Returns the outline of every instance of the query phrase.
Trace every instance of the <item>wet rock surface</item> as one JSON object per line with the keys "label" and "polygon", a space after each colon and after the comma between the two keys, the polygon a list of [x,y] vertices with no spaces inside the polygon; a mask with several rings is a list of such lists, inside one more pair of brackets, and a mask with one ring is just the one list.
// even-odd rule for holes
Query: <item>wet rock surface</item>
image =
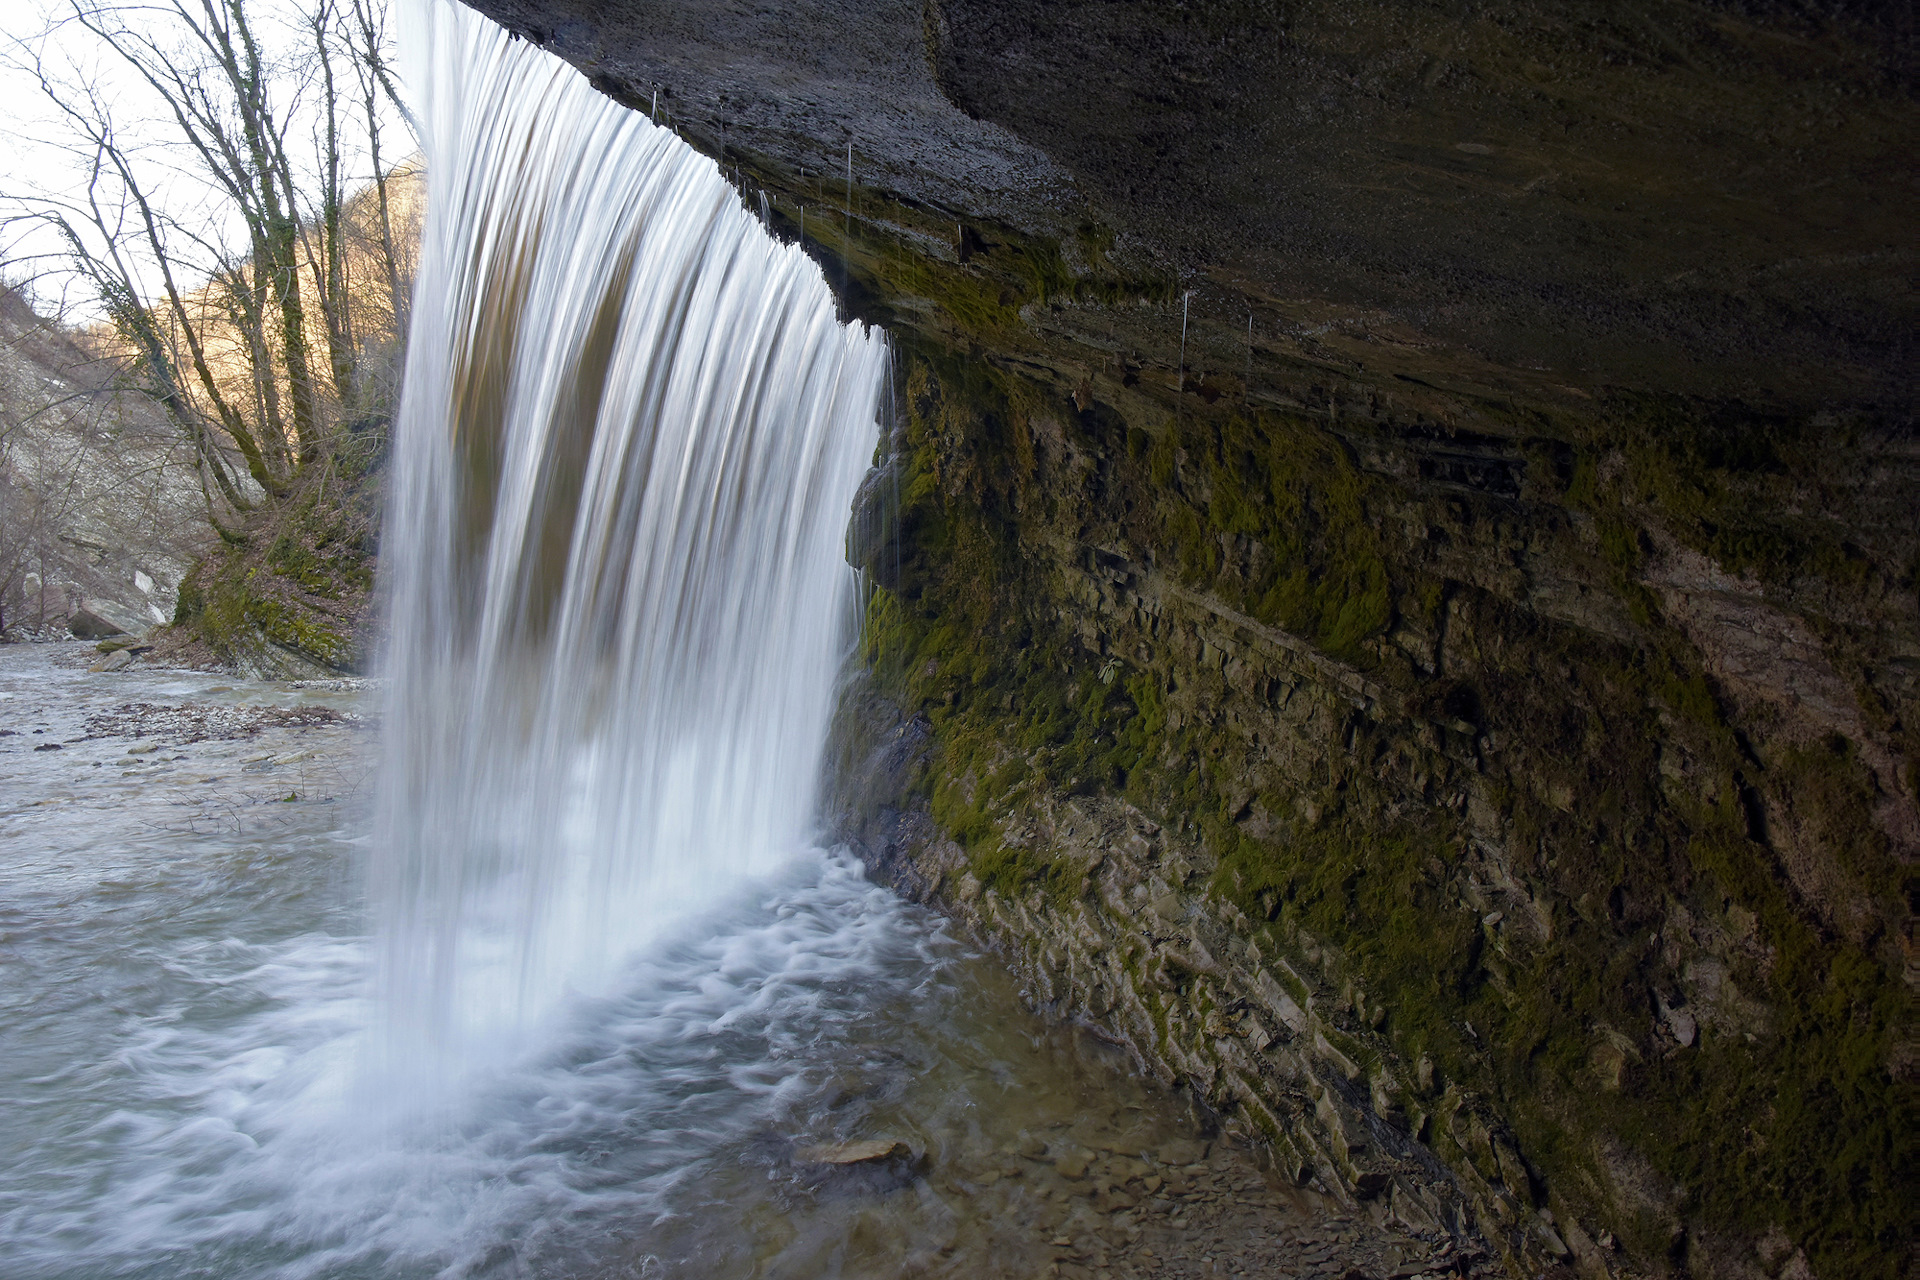
{"label": "wet rock surface", "polygon": [[[850,141],[860,190],[931,215],[919,252],[963,263],[1002,226],[1092,260],[1112,255],[1172,271],[1197,292],[1194,346],[1220,375],[1241,369],[1248,313],[1312,351],[1412,378],[1525,383],[1529,392],[1624,385],[1708,395],[1768,390],[1901,399],[1913,297],[1891,281],[1912,261],[1899,159],[1914,137],[1911,36],[1889,5],[1818,16],[1797,5],[1675,6],[1628,15],[1602,4],[1422,8],[1358,2],[1283,7],[1246,3],[1176,11],[1148,2],[1036,6],[997,0],[840,0],[832,5],[478,0],[472,6],[573,63],[615,98],[658,116],[747,181],[811,204],[830,270]],[[862,280],[859,293],[901,325],[925,323],[917,308]],[[911,220],[871,199],[855,218]]]}
{"label": "wet rock surface", "polygon": [[354,725],[360,720],[359,714],[322,706],[268,707],[238,707],[207,703],[178,704],[128,703],[89,716],[84,724],[86,739],[117,737],[157,738],[182,744],[205,741],[251,738],[268,729],[306,728],[324,725]]}
{"label": "wet rock surface", "polygon": [[1034,1226],[1046,1234],[1043,1274],[1070,1277],[1194,1276],[1311,1277],[1468,1276],[1490,1274],[1485,1250],[1444,1236],[1421,1237],[1362,1215],[1352,1216],[1261,1172],[1250,1152],[1226,1142],[1197,1142],[1132,1152],[1071,1146],[1060,1158],[1035,1142],[1021,1159],[955,1176],[960,1185],[971,1183],[983,1210],[1005,1197],[1041,1199],[1059,1207],[1050,1212],[1043,1208]]}
{"label": "wet rock surface", "polygon": [[[869,614],[873,698],[853,686],[845,707],[844,820],[880,876],[960,919],[1017,965],[1036,1004],[1101,1024],[1270,1143],[1282,1163],[1354,1198],[1467,1210],[1517,1276],[1573,1265],[1595,1274],[1641,1274],[1678,1255],[1704,1274],[1756,1265],[1753,1239],[1714,1226],[1761,1203],[1831,1241],[1813,1275],[1892,1274],[1899,1216],[1896,1098],[1913,1078],[1898,1019],[1834,1022],[1821,1013],[1832,976],[1856,972],[1869,1005],[1913,981],[1911,910],[1884,892],[1911,866],[1912,751],[1893,745],[1910,710],[1870,728],[1864,707],[1911,708],[1912,613],[1902,592],[1849,603],[1881,621],[1848,633],[1798,585],[1727,574],[1651,520],[1612,568],[1594,572],[1592,525],[1621,517],[1553,509],[1547,490],[1502,497],[1424,481],[1399,444],[1369,435],[1358,468],[1294,417],[1174,416],[1155,432],[1075,413],[1072,399],[970,402],[951,368],[922,380],[910,363],[896,476],[934,494],[898,518],[903,543],[866,557],[885,594]],[[1703,1135],[1757,1132],[1777,1114],[1732,1099],[1770,1097],[1801,1071],[1849,1114],[1789,1139],[1799,1151],[1695,1165]],[[1789,1196],[1757,1175],[1757,1158],[1789,1171],[1847,1161],[1819,1133],[1873,1133],[1852,1175],[1877,1190],[1828,1201],[1843,1178],[1823,1173]],[[1352,542],[1330,554],[1254,504],[1291,503],[1323,520],[1359,492]],[[1373,641],[1339,641],[1340,620],[1363,606],[1372,555],[1387,575]],[[1890,511],[1831,498],[1866,538],[1903,538]],[[1332,603],[1282,622],[1288,574]],[[1778,956],[1829,955],[1800,982]],[[1867,484],[1905,492],[1915,476],[1896,467]],[[1001,562],[976,550],[998,537],[1022,550]],[[1153,413],[1117,386],[1130,425]]]}
{"label": "wet rock surface", "polygon": [[1004,1012],[1017,995],[996,963],[967,970],[925,1010],[953,1020],[942,1035],[929,1037],[921,1020],[878,1009],[882,1025],[857,1024],[794,1097],[790,1117],[802,1135],[764,1133],[718,1172],[721,1181],[705,1189],[745,1216],[744,1242],[732,1248],[700,1243],[700,1227],[667,1223],[649,1244],[665,1273],[689,1275],[1027,1277],[1318,1277],[1494,1274],[1492,1254],[1479,1238],[1400,1224],[1382,1200],[1356,1204],[1300,1186],[1274,1166],[1268,1148],[1221,1131],[1210,1111],[1136,1073],[1135,1062],[1105,1039],[1057,1019],[1041,1035]]}
{"label": "wet rock surface", "polygon": [[799,1182],[817,1195],[846,1196],[879,1196],[910,1187],[922,1162],[906,1142],[876,1138],[871,1140],[799,1147],[793,1154],[792,1165]]}

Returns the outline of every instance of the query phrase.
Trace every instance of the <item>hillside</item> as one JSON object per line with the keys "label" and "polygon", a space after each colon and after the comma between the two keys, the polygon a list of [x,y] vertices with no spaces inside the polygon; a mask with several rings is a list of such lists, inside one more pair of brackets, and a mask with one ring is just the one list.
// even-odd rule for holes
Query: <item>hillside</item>
{"label": "hillside", "polygon": [[191,455],[158,408],[117,380],[117,366],[86,339],[37,314],[16,290],[0,291],[0,621],[7,639],[68,634],[70,622],[91,633],[109,628],[140,633],[173,617],[179,585],[214,541]]}

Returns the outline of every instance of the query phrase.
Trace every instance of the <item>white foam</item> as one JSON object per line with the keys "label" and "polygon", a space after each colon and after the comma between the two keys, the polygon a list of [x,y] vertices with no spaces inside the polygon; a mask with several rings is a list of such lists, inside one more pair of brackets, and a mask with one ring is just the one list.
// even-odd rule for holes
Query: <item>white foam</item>
{"label": "white foam", "polygon": [[[228,1276],[461,1274],[503,1247],[528,1255],[600,1250],[606,1240],[675,1212],[673,1193],[757,1129],[779,1123],[838,1026],[927,982],[945,945],[931,922],[865,880],[850,857],[812,851],[665,937],[624,966],[611,994],[562,1001],[519,1057],[470,1074],[433,1109],[409,1108],[403,1118],[381,1104],[381,1082],[362,1070],[378,1021],[365,995],[371,957],[367,938],[301,934],[274,944],[182,942],[172,954],[171,1012],[129,1020],[105,1090],[114,1100],[59,1154],[41,1151],[32,1188],[0,1182],[9,1276],[174,1275],[202,1266]],[[208,1015],[219,1004],[246,1011],[229,1018]]]}

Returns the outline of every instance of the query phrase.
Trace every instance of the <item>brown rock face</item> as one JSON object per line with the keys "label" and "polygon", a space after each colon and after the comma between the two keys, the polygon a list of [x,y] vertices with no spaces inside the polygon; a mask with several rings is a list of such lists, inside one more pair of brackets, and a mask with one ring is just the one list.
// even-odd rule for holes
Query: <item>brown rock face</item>
{"label": "brown rock face", "polygon": [[1517,379],[1532,390],[1628,386],[1694,395],[1784,393],[1904,402],[1912,347],[1912,49],[1909,19],[1894,5],[1820,12],[1799,5],[1663,5],[1631,16],[1603,3],[1510,6],[1232,3],[1176,8],[1144,0],[1033,5],[994,0],[849,0],[821,5],[485,0],[475,6],[579,65],[612,95],[649,109],[753,180],[787,186],[822,219],[844,211],[845,146],[854,144],[856,187],[943,217],[954,258],[991,244],[994,224],[1071,244],[1089,221],[1117,244],[1083,246],[1176,272],[1197,291],[1206,347],[1231,351],[1252,307],[1259,340],[1308,330],[1318,346],[1383,371]]}
{"label": "brown rock face", "polygon": [[1278,1167],[1414,1231],[1482,1231],[1516,1273],[1897,1276],[1910,1266],[1914,1211],[1914,862],[1920,837],[1920,445],[1913,419],[1912,20],[1895,6],[1246,4],[858,2],[818,5],[478,0],[476,7],[574,62],[617,99],[650,107],[769,203],[774,233],[804,239],[853,314],[889,325],[899,356],[884,456],[856,511],[851,550],[874,584],[860,682],[846,701],[838,816],[877,872],[1003,947],[1040,1002],[1098,1023],[1225,1118],[1262,1138]]}

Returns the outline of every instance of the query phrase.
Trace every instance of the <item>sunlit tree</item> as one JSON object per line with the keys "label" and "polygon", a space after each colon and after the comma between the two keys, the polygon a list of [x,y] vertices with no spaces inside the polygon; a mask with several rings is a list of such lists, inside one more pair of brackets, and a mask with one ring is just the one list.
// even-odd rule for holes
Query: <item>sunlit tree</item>
{"label": "sunlit tree", "polygon": [[13,43],[9,56],[44,92],[73,171],[62,184],[7,192],[14,217],[54,231],[64,265],[83,281],[121,345],[130,382],[159,403],[194,449],[214,526],[231,541],[242,539],[245,513],[292,493],[304,471],[329,462],[342,438],[385,428],[404,342],[417,185],[396,189],[388,122],[405,118],[391,69],[387,17],[382,0],[159,0],[68,0],[44,30]]}

